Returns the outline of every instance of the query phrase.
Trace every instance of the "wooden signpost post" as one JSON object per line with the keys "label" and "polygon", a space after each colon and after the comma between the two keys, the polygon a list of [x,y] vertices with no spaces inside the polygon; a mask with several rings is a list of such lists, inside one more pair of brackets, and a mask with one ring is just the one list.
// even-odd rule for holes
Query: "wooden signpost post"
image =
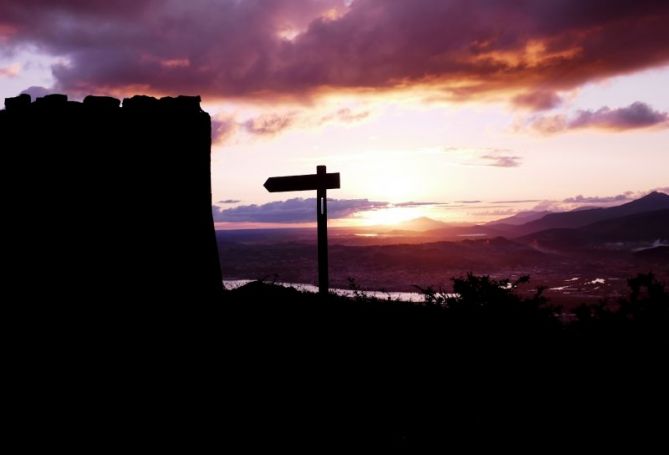
{"label": "wooden signpost post", "polygon": [[336,189],[340,188],[340,173],[326,173],[326,166],[317,166],[317,174],[277,177],[269,177],[263,186],[270,192],[304,191],[311,190],[317,190],[316,206],[318,243],[318,275],[319,293],[322,297],[327,295],[329,286],[328,267],[327,222],[327,189]]}

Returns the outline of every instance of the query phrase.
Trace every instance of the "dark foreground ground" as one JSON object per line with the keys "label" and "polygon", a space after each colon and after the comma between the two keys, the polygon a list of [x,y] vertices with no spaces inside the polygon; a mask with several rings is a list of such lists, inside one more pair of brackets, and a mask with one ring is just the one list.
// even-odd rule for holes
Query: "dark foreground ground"
{"label": "dark foreground ground", "polygon": [[304,449],[317,453],[332,449],[349,452],[439,447],[443,449],[530,448],[538,453],[552,447],[583,447],[584,440],[601,448],[603,444],[633,442],[636,451],[653,442],[659,451],[666,447],[666,372],[669,326],[669,298],[663,287],[649,276],[637,276],[626,299],[611,307],[594,306],[578,311],[579,319],[566,325],[555,318],[556,309],[540,297],[522,298],[489,279],[471,276],[453,284],[462,297],[458,300],[440,300],[438,295],[426,305],[331,297],[324,301],[313,295],[257,282],[227,293],[219,306],[105,305],[70,312],[56,311],[50,321],[32,317],[32,327],[46,328],[38,342],[28,337],[11,342],[9,352],[18,344],[30,347],[30,355],[22,356],[23,367],[13,371],[30,393],[19,394],[24,405],[13,421],[43,420],[51,430],[38,436],[58,444],[74,440],[73,448],[161,449],[195,452],[225,449],[247,452]]}
{"label": "dark foreground ground", "polygon": [[372,448],[450,446],[463,441],[471,450],[494,441],[525,442],[542,435],[546,441],[567,440],[577,435],[617,429],[630,434],[637,428],[657,436],[664,433],[666,386],[664,373],[669,351],[669,297],[657,282],[645,274],[632,282],[631,295],[613,305],[580,308],[577,319],[566,325],[555,318],[558,310],[540,297],[517,298],[514,290],[502,290],[494,280],[472,276],[453,283],[463,298],[449,301],[435,295],[431,304],[421,305],[334,297],[322,302],[315,296],[258,282],[228,293],[230,317],[224,331],[234,338],[229,357],[230,377],[239,392],[229,403],[243,415],[241,433],[259,423],[270,439],[296,445],[305,442],[324,448],[340,444],[351,449],[367,444]]}

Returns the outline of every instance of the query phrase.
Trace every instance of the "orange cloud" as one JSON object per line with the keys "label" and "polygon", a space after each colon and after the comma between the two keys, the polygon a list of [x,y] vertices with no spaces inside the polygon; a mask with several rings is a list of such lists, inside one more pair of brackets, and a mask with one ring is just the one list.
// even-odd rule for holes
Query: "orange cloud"
{"label": "orange cloud", "polygon": [[20,73],[21,69],[20,65],[16,64],[12,64],[12,65],[5,67],[0,67],[0,77],[15,77]]}

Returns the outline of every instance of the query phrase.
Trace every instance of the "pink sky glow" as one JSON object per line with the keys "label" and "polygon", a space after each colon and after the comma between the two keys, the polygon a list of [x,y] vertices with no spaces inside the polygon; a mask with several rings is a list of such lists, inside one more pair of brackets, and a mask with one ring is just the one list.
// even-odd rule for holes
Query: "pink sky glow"
{"label": "pink sky glow", "polygon": [[0,97],[16,96],[25,90],[35,96],[53,92],[68,93],[74,100],[90,93],[122,97],[140,93],[155,95],[199,94],[214,123],[212,170],[216,220],[225,228],[309,225],[301,211],[315,195],[304,193],[270,194],[261,186],[268,176],[312,173],[319,163],[342,175],[342,189],[331,191],[333,226],[388,224],[423,216],[454,223],[486,221],[530,209],[562,210],[584,205],[606,206],[623,203],[652,190],[669,190],[669,20],[668,1],[581,0],[498,2],[482,0],[196,0],[187,2],[148,0],[94,1],[0,0]]}

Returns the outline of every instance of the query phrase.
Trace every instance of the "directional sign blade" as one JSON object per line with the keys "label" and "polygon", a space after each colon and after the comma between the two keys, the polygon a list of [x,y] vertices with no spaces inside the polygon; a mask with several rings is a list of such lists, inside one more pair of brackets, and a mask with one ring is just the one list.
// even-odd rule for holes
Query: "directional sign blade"
{"label": "directional sign blade", "polygon": [[327,189],[335,189],[340,188],[340,173],[328,173],[323,175],[314,174],[293,176],[275,177],[268,178],[263,186],[270,192],[304,191],[308,190]]}

